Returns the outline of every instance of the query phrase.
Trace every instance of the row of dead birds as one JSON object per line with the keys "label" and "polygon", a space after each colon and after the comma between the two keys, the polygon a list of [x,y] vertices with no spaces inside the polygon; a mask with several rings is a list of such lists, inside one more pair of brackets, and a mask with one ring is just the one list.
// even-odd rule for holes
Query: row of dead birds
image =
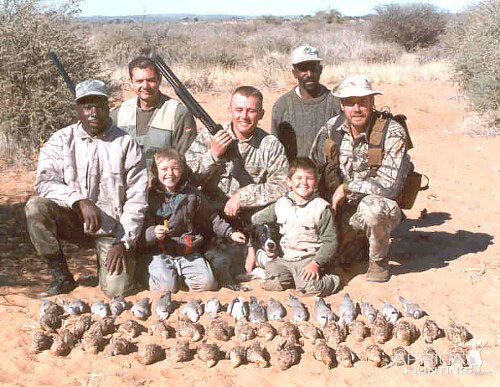
{"label": "row of dead birds", "polygon": [[[149,344],[139,349],[138,358],[143,364],[150,364],[166,358],[174,362],[187,361],[193,357],[193,352],[210,367],[223,358],[230,359],[234,367],[246,362],[257,363],[261,368],[269,365],[270,354],[256,342],[248,347],[237,346],[224,353],[216,344],[207,343],[206,339],[194,349],[190,347],[189,342],[198,342],[205,336],[214,340],[227,341],[234,335],[244,342],[260,337],[265,341],[271,341],[275,336],[279,335],[277,355],[273,359],[282,370],[299,363],[304,339],[309,339],[315,344],[314,357],[330,367],[337,363],[350,368],[357,357],[344,343],[348,333],[360,342],[370,335],[375,344],[367,346],[361,357],[380,367],[391,363],[390,357],[376,344],[383,344],[393,336],[404,345],[409,345],[420,336],[419,330],[411,321],[399,320],[399,311],[385,301],[380,314],[371,304],[362,302],[357,308],[346,292],[338,309],[338,318],[320,296],[315,299],[314,316],[322,330],[307,322],[309,315],[307,308],[290,293],[290,305],[296,325],[287,321],[283,322],[277,331],[267,320],[282,321],[287,312],[282,304],[271,298],[266,307],[253,296],[248,304],[240,297],[235,298],[225,309],[236,321],[234,328],[225,321],[216,317],[223,307],[215,297],[203,305],[201,300],[193,300],[181,305],[177,331],[178,342],[174,346],[166,350],[157,344]],[[151,304],[146,297],[132,306],[122,297],[115,297],[107,304],[99,300],[90,307],[81,300],[64,301],[62,306],[48,300],[43,300],[40,309],[40,326],[46,332],[36,332],[30,345],[30,352],[36,353],[49,349],[58,356],[66,356],[79,341],[86,352],[95,354],[103,350],[105,345],[109,343],[107,351],[109,355],[126,354],[137,351],[137,345],[129,340],[137,337],[148,329],[134,320],[128,320],[116,327],[114,318],[130,308],[133,315],[144,321],[151,315]],[[167,292],[153,306],[158,319],[149,329],[149,334],[167,338],[176,337],[175,329],[165,322],[178,306]],[[450,327],[446,330],[446,337],[455,345],[450,352],[459,354],[461,359],[465,359],[466,350],[464,346],[469,334],[465,328],[451,321]],[[426,320],[421,334],[427,344],[445,335],[433,320]],[[400,297],[403,313],[407,317],[420,318],[425,314],[419,305]],[[98,318],[95,322],[90,315],[83,315],[76,320],[72,330],[62,329],[54,338],[49,333],[56,333],[62,324],[61,319],[68,315],[77,315],[90,312]],[[402,346],[393,350],[393,364],[408,364],[412,358]],[[197,322],[204,312],[211,320],[205,328]],[[357,319],[358,309],[371,322],[371,327]],[[426,368],[433,368],[431,358],[436,362],[439,356],[426,356]],[[117,330],[118,334],[110,339],[106,338]],[[435,354],[432,348],[428,348],[426,354]]]}
{"label": "row of dead birds", "polygon": [[[48,300],[43,300],[40,309],[40,316],[61,315],[63,310],[67,315],[80,315],[89,311],[100,318],[111,316],[118,316],[124,311],[130,308],[133,315],[139,319],[146,320],[151,314],[151,304],[149,298],[143,298],[132,306],[122,297],[114,297],[108,304],[100,300],[90,306],[80,299],[64,301],[62,307]],[[374,322],[379,313],[372,304],[361,302],[357,307],[346,292],[338,308],[338,317],[321,297],[315,297],[314,317],[322,328],[330,321],[335,321],[348,325],[353,322],[360,311],[363,316],[367,317],[370,323]],[[245,318],[254,323],[266,321],[282,321],[287,314],[285,307],[272,297],[266,306],[251,295],[249,304],[240,297],[236,297],[226,308],[227,313],[237,320]],[[181,315],[196,323],[205,312],[210,318],[214,318],[224,309],[218,298],[211,298],[204,306],[201,300],[192,300],[182,305],[180,311]],[[154,311],[161,321],[170,318],[178,303],[172,300],[171,292],[166,292],[154,303]],[[289,298],[294,322],[309,320],[309,313],[306,306],[290,293]],[[403,316],[419,319],[426,314],[418,304],[399,296],[402,307]],[[400,318],[400,312],[385,300],[381,312],[385,320],[393,324]]]}

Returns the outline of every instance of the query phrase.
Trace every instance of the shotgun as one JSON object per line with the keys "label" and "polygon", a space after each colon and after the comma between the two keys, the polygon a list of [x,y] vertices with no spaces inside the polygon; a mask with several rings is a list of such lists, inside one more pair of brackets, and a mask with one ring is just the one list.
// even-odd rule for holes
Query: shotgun
{"label": "shotgun", "polygon": [[[213,137],[219,130],[223,130],[222,125],[216,123],[196,100],[188,90],[158,54],[154,59],[155,64],[160,73],[172,87],[179,98],[192,114],[202,122]],[[248,171],[244,168],[244,161],[234,140],[228,147],[224,155],[225,159],[232,162],[231,176],[235,178],[241,187],[246,186],[254,182]]]}

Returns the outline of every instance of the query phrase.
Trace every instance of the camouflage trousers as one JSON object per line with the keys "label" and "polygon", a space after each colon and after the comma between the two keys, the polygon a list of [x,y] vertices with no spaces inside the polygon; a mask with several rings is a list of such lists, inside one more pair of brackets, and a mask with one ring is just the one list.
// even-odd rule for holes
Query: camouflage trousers
{"label": "camouflage trousers", "polygon": [[305,281],[301,278],[300,271],[311,261],[310,259],[294,262],[287,261],[281,258],[277,258],[268,262],[265,269],[266,277],[264,285],[265,289],[269,291],[281,291],[294,287],[300,292],[307,295],[317,295],[323,297],[333,294],[340,284],[340,279],[337,275],[322,273],[319,280],[313,280]]}
{"label": "camouflage trousers", "polygon": [[338,217],[339,233],[339,258],[341,263],[346,263],[365,254],[366,244],[368,245],[368,256],[370,260],[377,261],[387,258],[390,242],[391,233],[401,221],[402,217],[402,213],[396,201],[377,195],[367,195],[358,202],[348,203],[342,206]]}
{"label": "camouflage trousers", "polygon": [[109,274],[104,266],[108,252],[116,239],[111,235],[97,236],[84,235],[83,224],[76,213],[70,209],[60,206],[52,200],[36,196],[29,199],[25,207],[28,229],[32,243],[39,255],[48,260],[58,257],[63,257],[62,240],[81,246],[96,248],[98,260],[98,272],[101,291],[109,297],[120,295],[128,295],[134,291],[135,251],[126,252],[126,270],[119,275]]}

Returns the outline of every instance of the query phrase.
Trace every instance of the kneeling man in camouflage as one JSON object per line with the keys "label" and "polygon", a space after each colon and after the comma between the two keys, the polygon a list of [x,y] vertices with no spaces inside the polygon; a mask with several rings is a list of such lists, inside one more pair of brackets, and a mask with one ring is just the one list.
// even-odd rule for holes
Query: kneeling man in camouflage
{"label": "kneeling man in camouflage", "polygon": [[325,166],[329,163],[337,163],[338,177],[326,177],[326,181],[339,181],[340,185],[330,188],[330,200],[340,228],[339,247],[340,261],[348,266],[350,259],[363,254],[363,246],[367,240],[369,264],[365,279],[374,282],[387,282],[390,278],[388,255],[391,233],[402,219],[402,212],[398,204],[398,200],[411,165],[408,153],[410,140],[405,126],[393,116],[376,111],[374,97],[382,92],[373,89],[369,80],[364,76],[353,76],[346,79],[332,93],[341,100],[342,115],[331,118],[318,134],[311,149],[311,157],[323,171],[328,170]]}

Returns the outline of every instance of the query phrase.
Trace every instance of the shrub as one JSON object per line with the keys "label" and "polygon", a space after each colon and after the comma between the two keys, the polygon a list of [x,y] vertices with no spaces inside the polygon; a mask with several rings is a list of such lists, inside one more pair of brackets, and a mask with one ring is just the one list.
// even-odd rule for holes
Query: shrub
{"label": "shrub", "polygon": [[447,20],[447,15],[439,11],[435,6],[425,3],[412,3],[403,5],[397,4],[388,4],[376,6],[375,9],[377,13],[372,20],[371,32],[376,39],[386,42],[394,42],[404,47],[408,52],[420,47],[428,47],[433,45],[438,41],[438,37],[445,31]]}
{"label": "shrub", "polygon": [[41,0],[13,0],[0,3],[0,89],[3,99],[0,109],[1,124],[0,129],[0,151],[3,159],[13,163],[30,164],[40,145],[56,130],[65,126],[74,121],[73,97],[70,93],[48,57],[48,52],[52,50],[59,54],[60,59],[75,84],[90,77],[98,77],[100,72],[96,56],[83,39],[85,31],[72,22],[72,16],[77,12],[78,0],[67,1],[57,9],[47,9]]}
{"label": "shrub", "polygon": [[500,50],[498,46],[500,39],[500,0],[487,0],[459,15],[449,26],[445,41],[447,50],[452,62],[454,77],[469,98],[475,110],[480,113],[487,114],[493,124],[498,127],[500,122]]}

